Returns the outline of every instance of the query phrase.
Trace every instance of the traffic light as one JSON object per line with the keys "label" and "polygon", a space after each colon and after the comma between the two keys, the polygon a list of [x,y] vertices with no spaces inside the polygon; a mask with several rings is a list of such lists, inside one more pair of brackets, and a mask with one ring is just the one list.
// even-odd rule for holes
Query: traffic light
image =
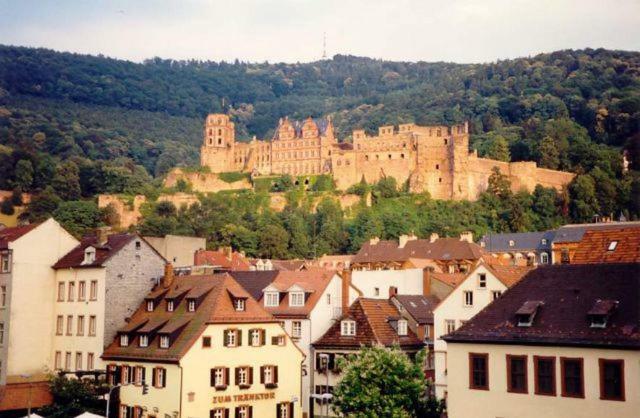
{"label": "traffic light", "polygon": [[148,394],[149,387],[143,379],[142,384],[142,394],[144,395]]}

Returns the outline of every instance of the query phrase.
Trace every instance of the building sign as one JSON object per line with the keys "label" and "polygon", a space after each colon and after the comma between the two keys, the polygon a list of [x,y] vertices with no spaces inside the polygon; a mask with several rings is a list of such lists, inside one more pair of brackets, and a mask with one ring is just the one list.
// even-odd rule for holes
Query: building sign
{"label": "building sign", "polygon": [[259,393],[239,394],[235,395],[215,396],[213,398],[213,404],[219,404],[233,402],[245,402],[257,400],[262,400],[275,399],[275,392],[267,392],[265,393]]}

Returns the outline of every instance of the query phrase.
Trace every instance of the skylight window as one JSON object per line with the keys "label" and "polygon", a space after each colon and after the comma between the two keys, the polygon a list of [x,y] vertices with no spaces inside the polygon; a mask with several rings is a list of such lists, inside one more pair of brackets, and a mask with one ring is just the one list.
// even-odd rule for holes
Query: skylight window
{"label": "skylight window", "polygon": [[609,243],[608,250],[609,251],[614,251],[616,249],[618,242],[619,241],[612,241]]}
{"label": "skylight window", "polygon": [[541,301],[527,301],[516,311],[517,325],[520,327],[530,327],[532,326],[537,313],[539,309],[544,303]]}

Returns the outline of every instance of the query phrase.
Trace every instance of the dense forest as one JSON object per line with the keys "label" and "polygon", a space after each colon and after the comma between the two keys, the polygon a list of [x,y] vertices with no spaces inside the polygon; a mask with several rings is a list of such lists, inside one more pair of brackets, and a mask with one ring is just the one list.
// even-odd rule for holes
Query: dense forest
{"label": "dense forest", "polygon": [[[529,230],[543,227],[538,218],[554,219],[549,225],[590,220],[595,214],[636,219],[640,213],[640,52],[601,50],[570,50],[486,64],[471,64],[394,62],[347,56],[303,64],[182,61],[153,59],[140,63],[40,49],[0,46],[0,189],[33,192],[38,197],[23,217],[34,220],[57,211],[59,219],[73,217],[70,213],[91,212],[90,221],[81,219],[86,228],[110,217],[96,210],[93,198],[98,192],[157,195],[162,175],[175,165],[196,165],[203,118],[209,112],[227,112],[233,116],[239,138],[270,137],[280,117],[332,116],[341,140],[349,141],[352,128],[374,130],[380,125],[413,122],[420,124],[470,122],[472,147],[484,155],[503,160],[535,160],[540,166],[576,172],[578,176],[565,192],[549,195],[545,192],[503,197],[494,189],[495,203],[488,198],[475,203],[429,202],[427,218],[438,219],[438,211],[456,213],[477,212],[485,221],[472,221],[462,215],[453,219],[467,219],[466,227],[480,233],[490,230]],[[349,239],[342,239],[340,250],[353,250],[356,234],[353,222],[368,213],[382,224],[381,217],[401,217],[402,211],[414,211],[426,198],[406,195],[399,184],[391,194],[376,192],[378,185],[362,185],[378,194],[373,207],[341,214]],[[163,230],[148,224],[143,227],[157,231],[185,229],[178,207],[163,213],[168,216]],[[426,222],[407,226],[424,233],[464,227]],[[318,214],[308,214],[303,223],[311,237],[318,235]],[[552,214],[543,215],[532,201],[542,196],[553,202]],[[257,215],[247,213],[244,219],[226,222],[257,230]],[[227,242],[214,231],[194,227],[186,232],[212,236],[214,243]],[[407,228],[390,228],[375,233],[390,237]],[[285,214],[278,214],[279,224],[291,235]],[[523,212],[520,221],[508,220],[508,214]],[[300,255],[289,246],[288,254]],[[292,204],[291,210],[306,210]]]}

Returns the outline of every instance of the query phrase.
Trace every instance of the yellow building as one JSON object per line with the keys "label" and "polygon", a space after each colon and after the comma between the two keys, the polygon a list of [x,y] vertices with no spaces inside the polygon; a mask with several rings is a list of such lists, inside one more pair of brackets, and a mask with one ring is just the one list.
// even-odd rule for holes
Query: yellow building
{"label": "yellow building", "polygon": [[605,264],[546,266],[533,271],[459,329],[443,338],[447,343],[448,415],[455,418],[568,418],[594,418],[598,417],[633,418],[640,415],[640,312],[639,308],[640,264]]}
{"label": "yellow building", "polygon": [[[121,385],[118,407],[109,415],[121,418],[164,417],[261,418],[276,417],[281,418],[302,417],[300,404],[302,363],[305,357],[282,328],[278,320],[268,313],[229,275],[174,277],[172,268],[168,268],[161,284],[149,294],[126,326],[120,329],[115,340],[105,351],[103,358],[107,365],[109,383]],[[145,382],[148,387],[148,394],[143,394]]]}

